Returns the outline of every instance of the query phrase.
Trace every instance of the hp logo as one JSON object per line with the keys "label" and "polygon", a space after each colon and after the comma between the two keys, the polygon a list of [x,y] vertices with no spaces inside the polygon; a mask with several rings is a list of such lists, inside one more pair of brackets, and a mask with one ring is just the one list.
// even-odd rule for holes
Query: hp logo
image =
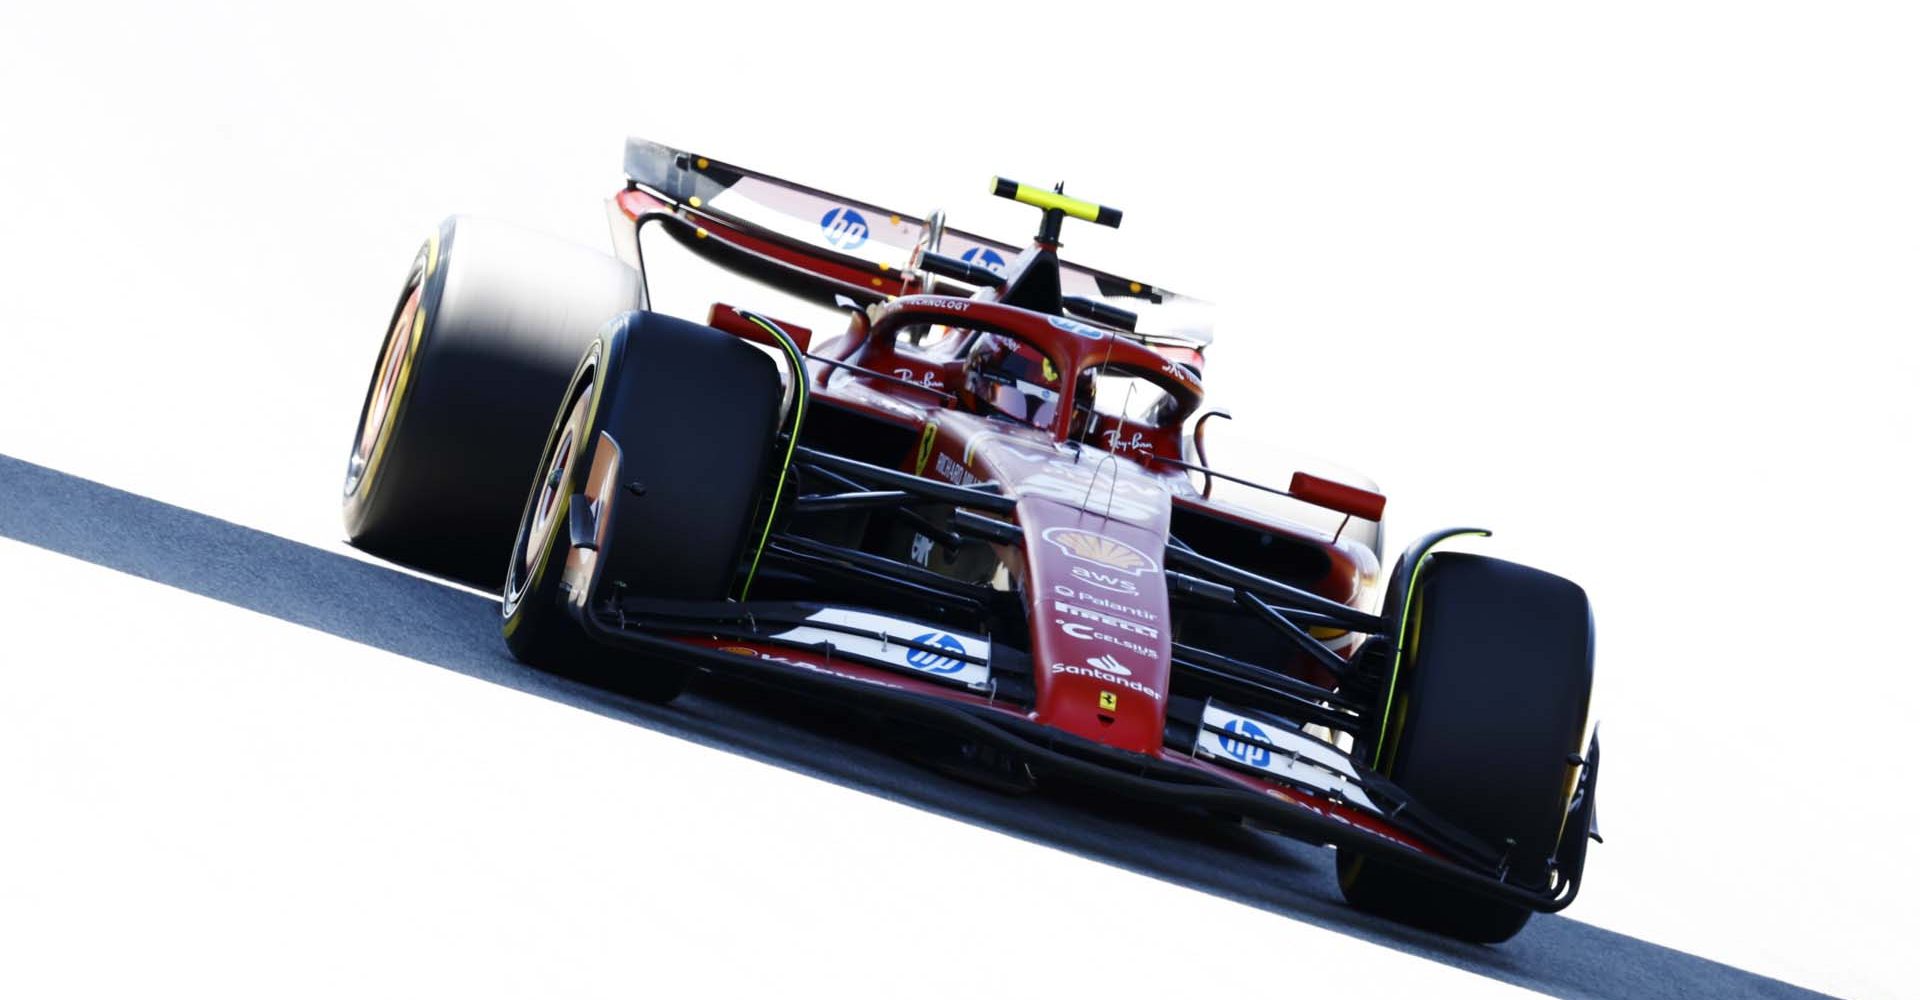
{"label": "hp logo", "polygon": [[820,223],[824,238],[829,245],[842,250],[853,250],[866,242],[869,234],[869,227],[864,217],[857,211],[844,207],[835,207],[822,216]]}
{"label": "hp logo", "polygon": [[984,267],[997,273],[1005,275],[1006,263],[1003,257],[994,250],[983,247],[974,247],[962,254],[961,259],[969,263]]}
{"label": "hp logo", "polygon": [[1231,757],[1253,767],[1264,767],[1270,762],[1271,754],[1267,747],[1272,741],[1262,729],[1250,721],[1236,719],[1230,721],[1223,727],[1226,733],[1245,738],[1241,740],[1230,739],[1225,735],[1216,734],[1216,738],[1224,752]]}
{"label": "hp logo", "polygon": [[[939,674],[950,674],[960,671],[966,664],[962,660],[919,649],[910,649],[906,657],[908,665],[923,671]],[[958,639],[945,633],[929,632],[912,639],[917,644],[931,646],[960,655],[966,655],[966,649]]]}

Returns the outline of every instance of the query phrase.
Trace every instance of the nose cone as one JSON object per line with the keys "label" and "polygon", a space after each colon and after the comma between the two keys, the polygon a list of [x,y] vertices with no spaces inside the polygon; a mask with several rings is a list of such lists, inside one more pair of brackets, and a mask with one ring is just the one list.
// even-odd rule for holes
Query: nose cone
{"label": "nose cone", "polygon": [[1036,721],[1118,748],[1141,753],[1157,752],[1162,743],[1170,673],[1171,646],[1165,585],[1161,562],[1164,534],[1042,500],[1020,504],[1028,559],[1031,634],[1037,695]]}

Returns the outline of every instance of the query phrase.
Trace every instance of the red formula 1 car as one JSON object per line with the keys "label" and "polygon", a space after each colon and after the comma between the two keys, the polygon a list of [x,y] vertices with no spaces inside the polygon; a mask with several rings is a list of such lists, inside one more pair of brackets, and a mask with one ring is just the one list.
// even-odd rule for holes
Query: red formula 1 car
{"label": "red formula 1 car", "polygon": [[[1117,227],[1119,211],[999,179],[993,192],[1039,209],[1039,233],[1025,251],[948,227],[648,142],[628,143],[625,187],[610,202],[615,258],[461,216],[447,221],[417,255],[371,380],[344,486],[345,521],[355,545],[444,574],[497,585],[504,560],[504,638],[516,657],[548,670],[617,681],[624,690],[667,701],[696,669],[748,677],[870,712],[1004,781],[1091,787],[1113,797],[1202,810],[1337,848],[1341,888],[1355,906],[1475,941],[1499,941],[1575,896],[1593,823],[1599,745],[1587,736],[1594,633],[1585,593],[1560,577],[1482,556],[1432,550],[1460,529],[1423,536],[1388,568],[1376,550],[1384,498],[1366,486],[1299,472],[1283,487],[1262,487],[1207,464],[1204,304],[1145,283],[1064,262],[1057,253],[1067,218]],[[651,310],[648,233],[750,282],[754,302],[710,305],[701,323]],[[762,310],[778,294],[837,312],[846,329],[825,337]],[[1214,497],[1228,482],[1266,503]]]}

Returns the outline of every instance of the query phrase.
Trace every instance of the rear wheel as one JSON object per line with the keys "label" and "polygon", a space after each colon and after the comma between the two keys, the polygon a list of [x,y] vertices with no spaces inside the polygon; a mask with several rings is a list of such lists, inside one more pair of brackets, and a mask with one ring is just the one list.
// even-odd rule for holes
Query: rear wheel
{"label": "rear wheel", "polygon": [[487,587],[498,586],[501,555],[509,543],[552,406],[601,323],[642,303],[638,272],[607,256],[500,223],[457,216],[446,221],[417,255],[388,326],[362,408],[343,486],[343,515],[350,542],[383,557]]}
{"label": "rear wheel", "polygon": [[[634,312],[610,322],[580,362],[550,428],[511,548],[502,600],[503,634],[517,660],[659,702],[669,700],[684,687],[688,671],[591,642],[577,619],[606,596],[718,601],[730,595],[747,545],[760,539],[753,522],[760,509],[780,407],[781,384],[770,359],[745,343],[716,330],[657,314]],[[592,537],[576,547],[575,527]]]}
{"label": "rear wheel", "polygon": [[[1456,553],[1438,553],[1422,568],[1414,587],[1406,652],[1389,718],[1379,769],[1433,813],[1507,854],[1508,882],[1545,891],[1553,882],[1552,866],[1566,818],[1587,718],[1593,659],[1593,627],[1586,595],[1577,585],[1548,573],[1498,560]],[[1343,895],[1360,909],[1464,939],[1489,943],[1507,940],[1519,932],[1533,911],[1413,874],[1376,858],[1342,850],[1338,864]]]}

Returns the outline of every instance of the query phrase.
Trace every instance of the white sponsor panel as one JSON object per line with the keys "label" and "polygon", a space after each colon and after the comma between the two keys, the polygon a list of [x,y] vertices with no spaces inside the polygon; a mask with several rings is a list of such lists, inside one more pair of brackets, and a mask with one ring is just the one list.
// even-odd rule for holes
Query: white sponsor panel
{"label": "white sponsor panel", "polygon": [[1277,723],[1254,720],[1218,706],[1210,699],[1203,711],[1203,727],[1196,740],[1194,751],[1198,757],[1231,760],[1250,768],[1288,780],[1303,787],[1337,794],[1343,800],[1374,812],[1380,811],[1362,791],[1355,768],[1345,754],[1321,741]]}
{"label": "white sponsor panel", "polygon": [[[808,621],[847,626],[882,635],[880,639],[806,624],[769,637],[780,641],[802,645],[832,644],[837,651],[918,673],[954,680],[976,690],[987,690],[991,676],[987,663],[990,647],[988,639],[920,623],[857,610],[829,608],[808,615]],[[948,652],[944,653],[902,645],[902,639]],[[960,657],[972,657],[983,662],[974,663]]]}
{"label": "white sponsor panel", "polygon": [[803,242],[830,247],[834,251],[877,263],[884,262],[896,267],[905,262],[905,254],[898,246],[889,246],[884,237],[877,238],[876,226],[885,227],[890,236],[895,228],[889,217],[825,199],[807,197],[797,198],[775,185],[755,178],[745,178],[731,187],[712,195],[705,206]]}

